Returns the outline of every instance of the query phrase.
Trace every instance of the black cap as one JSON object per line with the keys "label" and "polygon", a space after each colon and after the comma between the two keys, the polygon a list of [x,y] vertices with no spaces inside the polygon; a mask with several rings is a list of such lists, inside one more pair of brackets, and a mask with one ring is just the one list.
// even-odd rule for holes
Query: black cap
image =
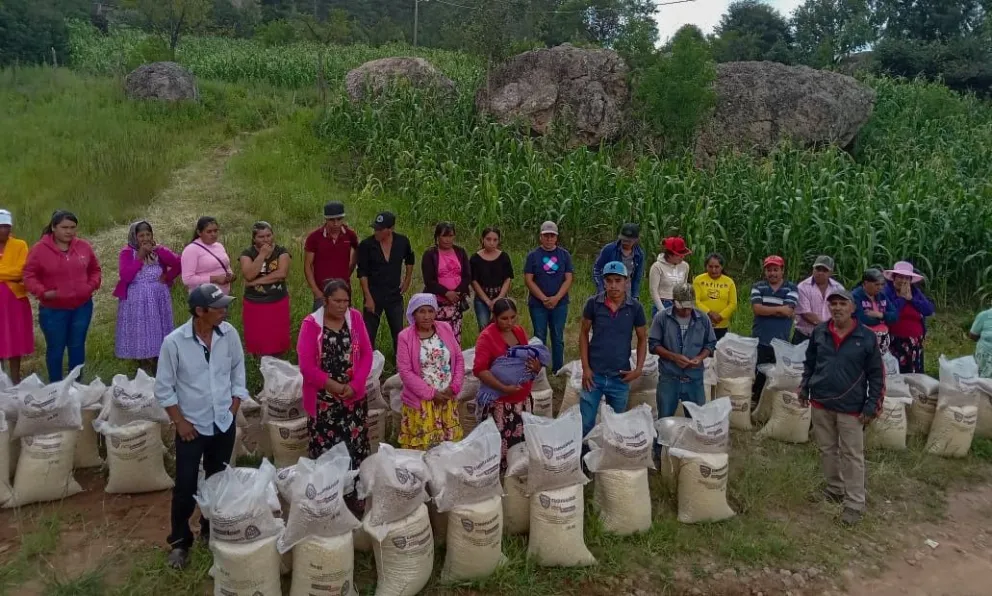
{"label": "black cap", "polygon": [[377,215],[372,224],[372,228],[375,230],[389,229],[394,227],[396,218],[394,214],[385,210]]}
{"label": "black cap", "polygon": [[639,226],[634,223],[626,223],[621,227],[620,234],[620,238],[623,240],[637,240],[639,237]]}
{"label": "black cap", "polygon": [[848,291],[844,289],[836,289],[829,292],[827,296],[828,301],[834,298],[841,298],[848,301],[853,303],[854,301],[853,295]]}
{"label": "black cap", "polygon": [[188,298],[188,303],[191,308],[226,308],[235,298],[228,295],[218,286],[211,283],[207,283],[199,286],[191,292]]}
{"label": "black cap", "polygon": [[324,215],[325,219],[341,218],[345,216],[345,208],[343,204],[339,202],[330,202],[324,205]]}

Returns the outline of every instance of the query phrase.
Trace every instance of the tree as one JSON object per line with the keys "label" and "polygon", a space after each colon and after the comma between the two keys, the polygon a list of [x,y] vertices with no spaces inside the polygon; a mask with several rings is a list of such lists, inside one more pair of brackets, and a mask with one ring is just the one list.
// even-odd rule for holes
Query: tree
{"label": "tree", "polygon": [[718,62],[773,59],[787,63],[793,61],[792,50],[792,36],[788,22],[779,12],[758,0],[739,0],[732,3],[715,28],[712,40],[714,56]]}
{"label": "tree", "polygon": [[819,68],[834,65],[844,58],[869,46],[878,36],[878,27],[868,0],[808,0],[794,11],[792,18],[795,46],[798,59],[805,64]]}
{"label": "tree", "polygon": [[126,4],[131,6],[137,10],[148,28],[166,37],[173,59],[182,35],[186,32],[199,27],[206,23],[211,13],[213,5],[212,0],[126,0]]}
{"label": "tree", "polygon": [[214,0],[212,14],[212,28],[222,33],[242,37],[249,37],[253,35],[256,27],[261,21],[261,6],[259,0]]}
{"label": "tree", "polygon": [[55,4],[48,0],[1,0],[0,5],[0,66],[16,63],[51,63],[53,55],[60,65],[65,63],[69,53],[69,38],[63,15]]}
{"label": "tree", "polygon": [[982,26],[991,7],[987,0],[872,0],[879,19],[883,22],[883,37],[887,39],[912,39],[928,41],[947,40],[967,36]]}

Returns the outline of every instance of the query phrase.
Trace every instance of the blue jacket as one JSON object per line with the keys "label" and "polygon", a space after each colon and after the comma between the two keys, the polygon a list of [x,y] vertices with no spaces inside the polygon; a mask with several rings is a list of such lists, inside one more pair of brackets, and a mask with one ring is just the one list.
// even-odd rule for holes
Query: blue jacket
{"label": "blue jacket", "polygon": [[867,295],[862,285],[858,285],[852,292],[856,309],[855,312],[855,318],[860,322],[870,328],[875,327],[883,323],[887,325],[898,321],[898,312],[893,301],[888,298],[884,290],[875,296],[875,300],[879,309],[885,315],[882,320],[870,317],[865,314],[865,310],[873,310],[871,300]]}
{"label": "blue jacket", "polygon": [[[605,290],[605,284],[602,272],[605,266],[609,263],[615,261],[623,262],[623,257],[621,241],[619,240],[604,246],[594,264],[593,271],[593,280],[596,286],[596,293],[601,295]],[[644,270],[645,253],[638,243],[633,249],[634,271],[629,273],[631,285],[631,294],[636,301],[639,297],[640,286]]]}
{"label": "blue jacket", "polygon": [[[680,326],[674,314],[672,306],[655,315],[649,334],[649,352],[653,354],[659,345],[669,351],[683,355],[689,358],[696,358],[705,348],[712,353],[716,346],[716,338],[710,319],[695,308],[691,312],[689,327],[683,340]],[[693,380],[702,380],[704,371],[703,366],[683,369],[670,360],[659,358],[659,368],[661,377],[687,377]]]}

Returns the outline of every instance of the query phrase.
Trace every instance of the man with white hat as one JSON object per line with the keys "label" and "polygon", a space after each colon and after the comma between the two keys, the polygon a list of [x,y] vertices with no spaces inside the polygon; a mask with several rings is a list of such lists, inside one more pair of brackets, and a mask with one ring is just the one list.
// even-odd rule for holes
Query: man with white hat
{"label": "man with white hat", "polygon": [[673,288],[673,304],[655,315],[649,335],[650,352],[659,356],[659,370],[660,374],[656,397],[659,418],[674,416],[680,402],[689,401],[701,406],[705,404],[705,390],[703,382],[704,362],[715,350],[716,338],[710,318],[696,308],[695,293],[692,284],[680,283]]}

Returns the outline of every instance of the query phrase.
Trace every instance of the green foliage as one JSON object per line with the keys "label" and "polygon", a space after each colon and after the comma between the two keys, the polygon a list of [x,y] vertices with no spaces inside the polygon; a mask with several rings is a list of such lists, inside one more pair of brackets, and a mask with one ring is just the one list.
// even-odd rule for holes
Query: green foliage
{"label": "green foliage", "polygon": [[825,67],[835,64],[843,58],[866,47],[877,38],[877,29],[873,20],[873,14],[869,5],[870,0],[808,0],[794,11],[791,23],[794,31],[796,50],[801,61],[806,64],[817,67]]}
{"label": "green foliage", "polygon": [[794,61],[791,48],[792,36],[788,22],[778,11],[759,0],[737,0],[731,4],[715,28],[712,41],[713,55],[717,62],[749,60],[770,60],[789,63]]}
{"label": "green foliage", "polygon": [[52,64],[53,59],[63,65],[68,57],[69,36],[64,21],[64,14],[53,0],[1,0],[0,5],[0,66],[17,63],[30,64],[43,63]]}
{"label": "green foliage", "polygon": [[132,8],[138,12],[144,24],[148,29],[164,36],[168,41],[170,49],[174,54],[181,38],[187,31],[194,30],[206,24],[213,8],[213,0],[122,0],[123,5]]}
{"label": "green foliage", "polygon": [[156,36],[149,36],[138,43],[136,47],[128,54],[125,66],[127,72],[131,71],[140,65],[155,62],[173,60],[172,52],[167,43],[163,38]]}
{"label": "green foliage", "polygon": [[255,39],[265,46],[274,46],[287,45],[297,41],[298,37],[296,27],[289,21],[280,19],[271,21],[258,26],[255,31]]}
{"label": "green foliage", "polygon": [[209,25],[210,30],[216,34],[244,37],[249,37],[253,35],[257,26],[261,23],[262,15],[261,6],[259,0],[213,0],[212,15]]}
{"label": "green foliage", "polygon": [[975,91],[985,95],[992,93],[992,49],[978,37],[967,37],[944,41],[903,40],[885,39],[875,47],[875,59],[884,73],[912,78],[919,76],[934,80],[941,80],[952,89]]}

